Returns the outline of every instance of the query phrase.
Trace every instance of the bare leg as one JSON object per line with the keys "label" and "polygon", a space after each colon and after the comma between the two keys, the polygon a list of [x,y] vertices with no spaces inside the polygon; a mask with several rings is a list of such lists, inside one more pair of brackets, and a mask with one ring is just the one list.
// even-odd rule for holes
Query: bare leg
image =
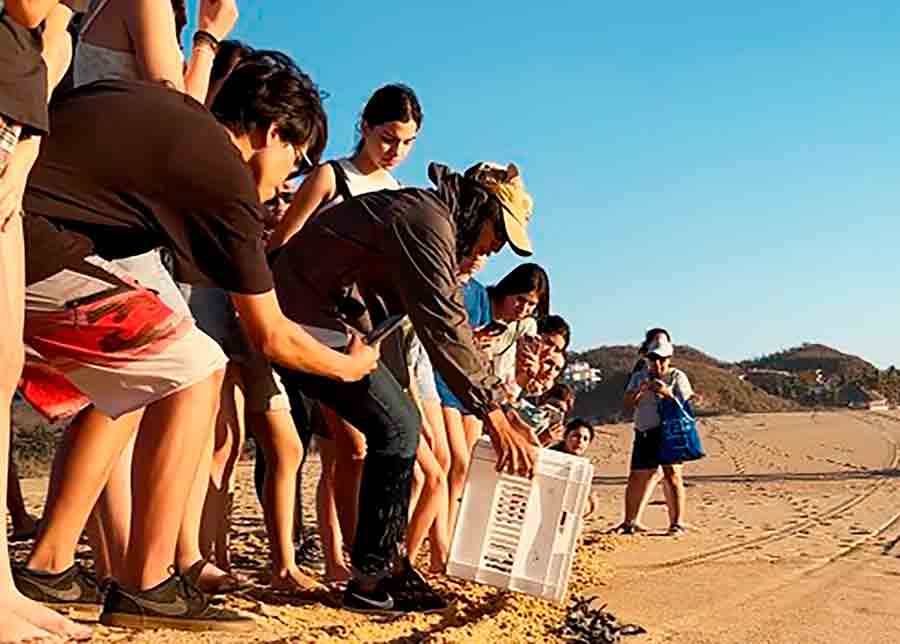
{"label": "bare leg", "polygon": [[425,483],[425,475],[421,466],[418,462],[418,453],[417,455],[417,461],[413,468],[413,474],[411,488],[409,507],[409,513],[408,522],[411,522],[413,513],[414,512]]}
{"label": "bare leg", "polygon": [[436,400],[424,400],[421,404],[425,419],[432,431],[429,437],[431,449],[441,469],[447,488],[447,495],[446,512],[439,510],[432,525],[429,537],[432,544],[446,544],[446,551],[442,553],[440,547],[431,547],[429,572],[440,573],[446,569],[447,560],[449,556],[449,547],[451,538],[449,516],[450,501],[449,492],[449,475],[451,464],[451,457],[447,433],[444,423],[444,417],[440,403]]}
{"label": "bare leg", "polygon": [[248,413],[247,418],[254,435],[262,447],[267,465],[263,488],[263,509],[269,538],[273,587],[284,590],[307,590],[318,586],[314,580],[300,571],[295,562],[293,539],[297,475],[303,456],[304,449],[289,410],[281,409],[262,413]]}
{"label": "bare leg", "polygon": [[408,526],[406,543],[409,559],[414,561],[427,533],[435,526],[432,536],[431,548],[434,553],[431,560],[446,563],[449,552],[446,523],[448,510],[447,481],[442,469],[426,441],[420,439],[416,455],[417,469],[421,470],[423,477],[421,492],[415,506]]}
{"label": "bare leg", "polygon": [[196,477],[203,448],[208,445],[213,420],[217,411],[221,388],[222,374],[218,372],[205,380],[148,406],[137,438],[133,468],[133,518],[123,586],[132,590],[147,590],[169,578],[169,569],[175,562],[176,545],[192,484]]}
{"label": "bare leg", "polygon": [[176,556],[177,567],[181,571],[185,571],[200,560],[210,552],[210,543],[203,544],[207,548],[201,548],[200,539],[200,527],[204,505],[210,486],[210,475],[215,437],[213,426],[209,426],[204,433],[199,427],[194,430],[203,433],[206,439],[200,453],[200,459],[195,475],[193,476],[184,516],[182,521],[177,543]]}
{"label": "bare leg", "polygon": [[629,475],[625,497],[625,513],[624,524],[631,526],[636,525],[639,518],[642,503],[647,496],[648,490],[655,474],[656,470],[632,470]]}
{"label": "bare leg", "polygon": [[131,439],[117,460],[87,524],[86,529],[94,555],[97,578],[102,580],[108,577],[119,578],[123,574],[130,530],[132,509],[131,470],[136,434]]}
{"label": "bare leg", "polygon": [[640,525],[645,510],[650,501],[655,489],[663,477],[661,470],[658,468],[652,472],[653,474],[647,485],[642,497],[641,497],[639,509],[635,520],[635,524]]}
{"label": "bare leg", "polygon": [[17,470],[13,456],[12,441],[10,441],[8,468],[6,502],[10,517],[14,536],[29,534],[35,532],[37,521],[28,513],[21,489]]}
{"label": "bare leg", "polygon": [[204,520],[201,526],[201,543],[213,543],[216,563],[222,570],[231,570],[229,544],[231,513],[236,467],[240,459],[245,439],[244,408],[244,398],[240,383],[240,370],[231,365],[226,374],[226,381],[223,387],[222,405],[230,409],[220,411],[217,423],[215,444],[211,474],[211,488],[204,511]]}
{"label": "bare leg", "polygon": [[448,493],[449,497],[448,520],[449,533],[452,537],[455,526],[470,461],[470,451],[467,445],[462,414],[456,409],[444,407],[443,413],[451,460],[448,478]]}
{"label": "bare leg", "polygon": [[344,542],[350,550],[355,538],[358,515],[358,507],[360,488],[367,446],[365,437],[359,430],[330,412],[336,423],[332,424],[335,447],[335,471],[339,474],[334,477],[334,497]]}
{"label": "bare leg", "polygon": [[477,441],[482,434],[483,430],[483,422],[473,415],[463,415],[463,424],[466,441],[467,450],[470,455]]}
{"label": "bare leg", "polygon": [[85,528],[85,533],[92,552],[94,564],[94,574],[101,585],[104,580],[115,578],[115,569],[110,552],[109,539],[106,534],[96,506],[88,518]]}
{"label": "bare leg", "polygon": [[448,440],[441,404],[435,400],[426,400],[421,402],[424,419],[431,431],[427,438],[433,454],[445,475],[449,475],[451,459]]}
{"label": "bare leg", "polygon": [[317,438],[321,462],[321,473],[317,489],[317,515],[323,552],[325,560],[325,577],[330,581],[345,581],[350,578],[350,571],[344,559],[343,548],[343,540],[334,497],[335,455],[335,441]]}
{"label": "bare leg", "polygon": [[[24,319],[24,267],[22,225],[21,218],[15,216],[7,225],[7,229],[0,233],[0,363],[3,367],[0,371],[0,499],[6,499],[8,474],[10,434],[10,407],[24,359],[22,339]],[[15,643],[48,640],[57,636],[63,639],[89,639],[91,630],[76,624],[47,608],[22,596],[15,587],[12,577],[6,537],[6,510],[4,505],[0,510],[0,551],[0,641]]]}
{"label": "bare leg", "polygon": [[675,465],[666,465],[662,466],[664,478],[664,488],[670,524],[670,526],[684,526],[684,515],[686,503],[686,497],[683,478],[683,467],[680,463]]}
{"label": "bare leg", "polygon": [[90,514],[117,461],[130,440],[141,414],[140,410],[114,420],[91,407],[79,414],[64,434],[57,456],[58,472],[58,489],[48,496],[42,529],[27,564],[30,569],[58,574],[73,565],[76,546]]}

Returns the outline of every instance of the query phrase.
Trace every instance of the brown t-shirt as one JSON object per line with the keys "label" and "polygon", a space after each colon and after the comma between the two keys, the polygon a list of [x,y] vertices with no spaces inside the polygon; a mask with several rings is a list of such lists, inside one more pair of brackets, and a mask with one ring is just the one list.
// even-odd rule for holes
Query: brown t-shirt
{"label": "brown t-shirt", "polygon": [[409,188],[398,191],[382,191],[359,196],[330,208],[325,214],[312,220],[282,248],[273,266],[278,297],[285,314],[299,323],[341,330],[341,300],[351,288],[362,294],[370,311],[376,306],[383,306],[389,314],[407,313],[434,366],[454,394],[473,412],[482,415],[498,406],[502,397],[498,379],[490,374],[476,349],[457,276],[456,253],[456,230],[447,201],[436,191]]}
{"label": "brown t-shirt", "polygon": [[48,129],[47,103],[47,70],[41,56],[42,40],[39,30],[29,30],[15,22],[5,11],[0,10],[0,116],[39,133],[46,133]]}
{"label": "brown t-shirt", "polygon": [[49,113],[53,134],[46,139],[28,182],[24,205],[26,213],[26,279],[30,285],[94,253],[109,260],[134,256],[158,247],[167,247],[172,251],[180,279],[193,284],[218,287],[235,293],[258,294],[274,288],[263,245],[264,206],[259,201],[254,176],[221,124],[196,100],[158,84],[135,81],[100,81],[73,90],[54,100]]}

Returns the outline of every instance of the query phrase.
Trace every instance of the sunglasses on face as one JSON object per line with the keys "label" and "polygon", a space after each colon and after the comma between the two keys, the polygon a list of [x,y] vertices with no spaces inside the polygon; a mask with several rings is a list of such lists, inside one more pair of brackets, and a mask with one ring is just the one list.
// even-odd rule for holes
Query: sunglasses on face
{"label": "sunglasses on face", "polygon": [[305,152],[295,147],[294,147],[297,163],[295,169],[288,175],[287,180],[291,180],[303,175],[308,174],[314,167],[314,165]]}
{"label": "sunglasses on face", "polygon": [[649,354],[651,355],[648,355],[648,359],[652,362],[664,362],[670,359],[668,358],[670,357],[664,357],[653,354]]}

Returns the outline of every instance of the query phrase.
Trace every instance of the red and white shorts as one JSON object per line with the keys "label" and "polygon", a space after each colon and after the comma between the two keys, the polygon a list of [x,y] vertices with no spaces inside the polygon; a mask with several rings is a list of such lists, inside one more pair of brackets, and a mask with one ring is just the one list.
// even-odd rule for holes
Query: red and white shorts
{"label": "red and white shorts", "polygon": [[90,403],[114,419],[204,380],[225,366],[227,359],[219,345],[197,328],[192,317],[172,310],[154,292],[139,285],[127,273],[99,257],[88,257],[78,266],[65,269],[25,289],[25,325],[26,363],[20,383],[20,392],[27,401],[46,417],[54,420],[72,415]]}

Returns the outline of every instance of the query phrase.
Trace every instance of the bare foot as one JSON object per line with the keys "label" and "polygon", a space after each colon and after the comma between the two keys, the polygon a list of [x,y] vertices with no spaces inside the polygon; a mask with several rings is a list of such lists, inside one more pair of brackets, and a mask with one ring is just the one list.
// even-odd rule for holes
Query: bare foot
{"label": "bare foot", "polygon": [[210,562],[203,560],[198,560],[182,574],[196,587],[205,593],[213,595],[234,592],[246,587],[249,583],[247,579],[234,573],[225,572]]}
{"label": "bare foot", "polygon": [[[84,641],[91,638],[91,629],[75,623],[41,604],[24,597],[16,591],[0,591],[0,642],[23,642],[29,638],[36,638],[40,641],[65,641],[69,640]],[[24,638],[21,633],[33,633]]]}
{"label": "bare foot", "polygon": [[327,584],[339,584],[344,583],[350,580],[352,576],[351,570],[347,566],[339,565],[330,570],[326,570],[325,579]]}
{"label": "bare foot", "polygon": [[20,618],[12,612],[7,613],[4,608],[0,607],[0,644],[23,644],[26,642],[62,642],[63,640],[46,631],[35,626],[26,620]]}
{"label": "bare foot", "polygon": [[270,580],[270,584],[273,589],[278,591],[295,592],[311,592],[324,590],[323,585],[313,578],[305,574],[295,566],[286,570],[273,574]]}

